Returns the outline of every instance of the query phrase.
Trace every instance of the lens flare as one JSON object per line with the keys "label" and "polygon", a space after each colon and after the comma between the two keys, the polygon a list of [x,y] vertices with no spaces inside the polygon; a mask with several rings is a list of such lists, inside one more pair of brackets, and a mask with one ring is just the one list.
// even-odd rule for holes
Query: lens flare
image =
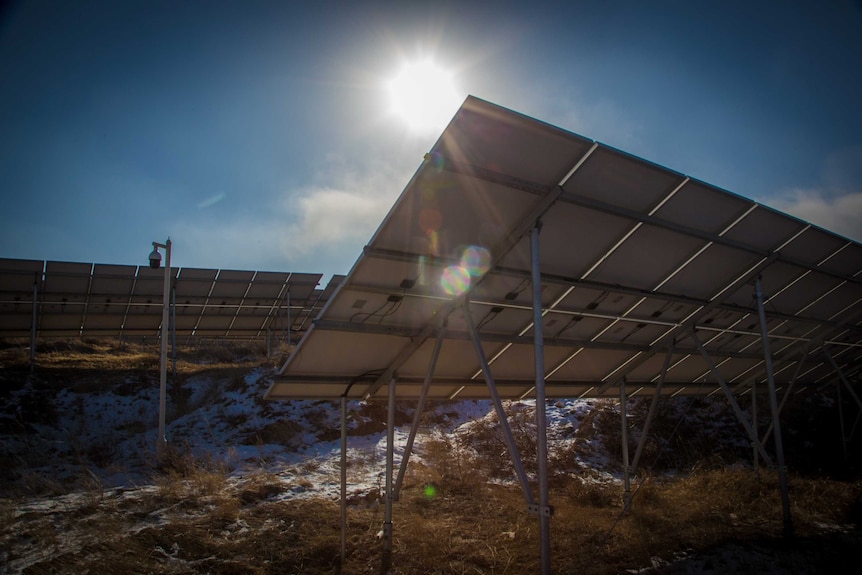
{"label": "lens flare", "polygon": [[425,486],[423,491],[425,496],[430,499],[435,497],[437,492],[437,491],[434,485],[430,484],[429,484]]}
{"label": "lens flare", "polygon": [[490,252],[484,248],[476,246],[470,246],[463,251],[461,262],[461,266],[468,272],[471,277],[477,277],[482,275],[487,272],[490,267],[491,257]]}
{"label": "lens flare", "polygon": [[419,218],[419,226],[426,234],[430,234],[439,230],[442,225],[443,218],[438,210],[431,208],[425,208],[420,211]]}
{"label": "lens flare", "polygon": [[468,290],[470,286],[470,274],[462,266],[450,266],[444,269],[441,279],[441,285],[444,291],[448,294],[454,296],[460,295]]}

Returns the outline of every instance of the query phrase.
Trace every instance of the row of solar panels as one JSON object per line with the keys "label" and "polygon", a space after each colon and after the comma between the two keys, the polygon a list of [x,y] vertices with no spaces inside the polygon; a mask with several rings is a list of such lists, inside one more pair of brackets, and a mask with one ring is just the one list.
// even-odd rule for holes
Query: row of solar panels
{"label": "row of solar panels", "polygon": [[[99,264],[0,258],[0,337],[29,337],[35,328],[37,337],[112,336],[139,338],[159,335],[163,310],[164,268],[154,269],[144,266]],[[268,332],[300,332],[305,330],[344,277],[335,274],[323,289],[318,289],[322,274],[183,268],[172,268],[172,315],[177,336],[249,339],[265,337]]]}

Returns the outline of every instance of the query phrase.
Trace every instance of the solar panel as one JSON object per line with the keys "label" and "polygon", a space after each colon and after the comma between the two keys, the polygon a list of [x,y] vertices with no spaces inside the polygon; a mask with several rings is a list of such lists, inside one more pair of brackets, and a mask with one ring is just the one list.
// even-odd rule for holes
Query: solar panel
{"label": "solar panel", "polygon": [[92,268],[92,275],[82,328],[82,333],[86,333],[92,336],[116,336],[121,334],[126,311],[129,304],[137,270],[137,266],[130,266],[95,264]]}
{"label": "solar panel", "polygon": [[719,389],[718,374],[740,393],[767,375],[753,283],[761,280],[769,344],[779,386],[790,384],[801,360],[808,366],[799,376],[799,388],[834,381],[835,373],[827,364],[826,352],[840,358],[842,366],[858,370],[862,358],[862,245],[742,197],[585,138],[471,97],[465,102],[405,188],[340,287],[331,297],[267,392],[267,398],[337,398],[348,390],[351,398],[385,395],[385,377],[396,374],[398,398],[418,397],[437,337],[443,340],[431,388],[433,397],[488,397],[481,361],[470,343],[473,324],[502,397],[529,397],[534,388],[530,229],[540,220],[540,258],[544,368],[548,392],[560,396],[616,396],[621,383],[630,394],[654,387],[663,373],[665,351],[672,350],[664,394],[709,394]]}
{"label": "solar panel", "polygon": [[52,332],[60,336],[80,336],[89,292],[92,264],[49,261],[46,262],[43,288],[40,295],[40,320],[39,329]]}
{"label": "solar panel", "polygon": [[[159,337],[163,306],[164,270],[135,266],[28,260],[0,258],[0,337],[31,337],[35,318],[38,337]],[[323,291],[316,289],[322,275],[316,274],[187,268],[173,268],[172,318],[177,336],[189,337],[256,339],[267,337],[267,330],[279,329],[278,320],[286,322],[289,291],[295,332],[305,330],[304,319],[318,312]]]}
{"label": "solar panel", "polygon": [[0,316],[2,320],[0,324],[0,337],[25,337],[30,335],[33,321],[34,288],[41,288],[44,265],[43,261],[0,258]]}

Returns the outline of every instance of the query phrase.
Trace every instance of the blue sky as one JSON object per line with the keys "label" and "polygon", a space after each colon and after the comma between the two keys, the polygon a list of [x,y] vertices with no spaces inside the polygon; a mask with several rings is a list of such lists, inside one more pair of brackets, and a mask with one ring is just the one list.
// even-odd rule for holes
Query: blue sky
{"label": "blue sky", "polygon": [[498,2],[386,2],[128,1],[118,2],[24,2],[7,5],[0,14],[0,257],[145,265],[152,241],[174,240],[173,264],[182,266],[324,273],[346,273],[445,126],[445,118],[429,130],[415,131],[392,114],[386,86],[405,62],[430,58],[452,74],[458,96],[443,116],[448,119],[470,93],[791,213],[860,241],[862,230],[862,3],[849,0],[822,2]]}

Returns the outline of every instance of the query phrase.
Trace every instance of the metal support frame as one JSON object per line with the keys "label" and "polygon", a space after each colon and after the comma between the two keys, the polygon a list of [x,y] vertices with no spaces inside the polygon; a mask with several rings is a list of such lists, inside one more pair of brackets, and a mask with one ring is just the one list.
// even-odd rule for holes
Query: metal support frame
{"label": "metal support frame", "polygon": [[648,412],[635,454],[631,464],[631,472],[634,474],[637,470],[642,453],[651,424],[654,419],[658,403],[661,393],[674,351],[674,346],[670,345],[666,354],[662,369]]}
{"label": "metal support frame", "polygon": [[757,303],[761,329],[763,349],[766,366],[769,397],[774,429],[774,436],[776,455],[778,462],[778,469],[782,503],[784,526],[784,535],[790,538],[793,534],[793,527],[789,501],[786,466],[785,462],[781,429],[779,418],[779,409],[773,371],[772,358],[770,350],[768,328],[764,311],[761,278],[759,275],[755,282],[755,295]]}
{"label": "metal support frame", "polygon": [[847,436],[845,432],[845,428],[843,404],[843,400],[841,388],[841,382],[836,382],[837,404],[839,419],[839,423],[841,435],[843,455],[845,464],[848,462]]}
{"label": "metal support frame", "polygon": [[623,512],[629,512],[631,505],[631,489],[629,459],[628,442],[628,427],[626,406],[627,400],[625,389],[626,385],[626,378],[621,378],[619,383],[620,399],[621,431],[621,437],[624,481],[623,508]]}
{"label": "metal support frame", "polygon": [[38,314],[38,279],[34,279],[33,288],[33,305],[30,342],[30,369],[31,373],[35,371],[36,341]]}
{"label": "metal support frame", "polygon": [[541,575],[550,575],[551,570],[550,551],[550,517],[553,511],[549,504],[546,400],[545,392],[543,322],[541,294],[542,290],[539,251],[539,237],[542,225],[538,220],[530,232],[531,248],[533,321],[535,368],[535,394],[537,437],[537,473],[539,500],[538,512],[540,529],[541,567]]}
{"label": "metal support frame", "polygon": [[176,381],[177,373],[177,355],[176,332],[176,286],[175,282],[172,282],[171,291],[171,320],[170,324],[171,338],[172,364],[172,376]]}
{"label": "metal support frame", "polygon": [[413,421],[403,453],[393,494],[394,500],[398,500],[405,475],[407,466],[411,455],[415,439],[427,399],[428,394],[435,370],[446,331],[446,323],[445,318],[440,330],[439,330],[419,399],[414,415]]}
{"label": "metal support frame", "polygon": [[347,392],[341,396],[341,417],[340,458],[340,522],[341,530],[340,563],[343,567],[346,559],[347,525],[347,415]]}
{"label": "metal support frame", "polygon": [[[758,435],[757,396],[757,382],[755,378],[751,385],[751,411],[752,423],[755,434]],[[759,476],[759,454],[756,445],[752,442],[753,458],[753,465],[755,472],[755,474]]]}
{"label": "metal support frame", "polygon": [[[837,383],[838,397],[839,422],[841,427],[841,431],[845,462],[848,458],[847,447],[847,443],[852,440],[862,415],[862,402],[848,381],[844,373],[837,364],[832,356],[824,346],[823,351],[828,361],[837,374],[839,379]],[[857,414],[849,433],[845,433],[845,428],[843,408],[843,399],[841,389],[842,383],[860,410]]]}
{"label": "metal support frame", "polygon": [[385,487],[384,512],[384,520],[382,532],[383,548],[381,571],[381,575],[387,575],[391,572],[393,537],[393,506],[394,496],[393,491],[394,451],[395,404],[397,375],[393,374],[389,383],[388,398],[387,421],[386,456]]}
{"label": "metal support frame", "polygon": [[167,377],[167,349],[170,297],[171,273],[171,252],[172,243],[169,237],[165,244],[152,242],[155,251],[159,248],[164,248],[166,253],[164,271],[163,304],[160,344],[160,376],[159,399],[159,411],[158,434],[156,442],[157,455],[162,456],[167,446],[166,429],[166,399]]}
{"label": "metal support frame", "polygon": [[535,508],[536,504],[528,480],[519,451],[517,447],[499,394],[484,351],[481,345],[469,308],[469,300],[465,298],[463,306],[464,317],[489,391],[513,464],[516,474],[529,509]]}
{"label": "metal support frame", "polygon": [[710,370],[724,392],[737,418],[742,425],[768,466],[772,464],[772,459],[766,451],[763,445],[754,432],[751,425],[735,398],[732,391],[709,354],[698,337],[694,329],[691,329],[690,336],[696,344],[700,352],[709,365]]}

